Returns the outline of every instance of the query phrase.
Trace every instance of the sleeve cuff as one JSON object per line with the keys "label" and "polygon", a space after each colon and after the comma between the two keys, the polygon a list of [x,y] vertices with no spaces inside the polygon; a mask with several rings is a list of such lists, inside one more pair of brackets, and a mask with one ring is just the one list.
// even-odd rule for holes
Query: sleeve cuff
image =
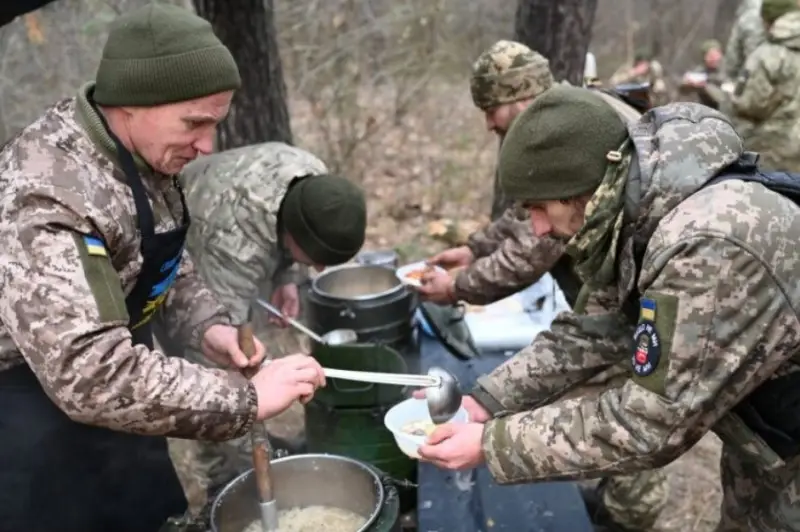
{"label": "sleeve cuff", "polygon": [[499,417],[514,413],[507,408],[497,399],[495,394],[492,389],[493,387],[488,376],[483,376],[479,378],[469,394],[472,398],[492,415],[492,417]]}
{"label": "sleeve cuff", "polygon": [[226,325],[230,326],[233,325],[230,315],[224,312],[222,312],[212,316],[199,324],[195,327],[192,333],[191,343],[193,348],[202,353],[202,342],[206,331],[213,325]]}

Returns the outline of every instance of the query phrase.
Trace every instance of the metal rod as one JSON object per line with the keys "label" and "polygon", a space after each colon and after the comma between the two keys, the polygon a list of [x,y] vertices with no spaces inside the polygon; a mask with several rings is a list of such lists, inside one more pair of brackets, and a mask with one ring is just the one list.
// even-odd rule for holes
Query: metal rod
{"label": "metal rod", "polygon": [[321,344],[326,343],[319,335],[296,320],[284,315],[279,310],[269,303],[260,298],[255,298],[255,302],[275,316],[287,320],[291,325],[300,330]]}

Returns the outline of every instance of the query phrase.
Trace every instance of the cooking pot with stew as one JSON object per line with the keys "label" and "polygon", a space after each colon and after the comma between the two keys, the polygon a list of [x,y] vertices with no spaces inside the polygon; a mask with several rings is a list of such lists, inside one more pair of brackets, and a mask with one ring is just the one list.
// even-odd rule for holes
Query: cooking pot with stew
{"label": "cooking pot with stew", "polygon": [[[380,471],[369,465],[346,457],[326,454],[303,454],[278,459],[271,462],[271,474],[274,494],[279,514],[280,532],[399,532],[399,500],[396,490]],[[253,471],[249,470],[235,479],[222,490],[213,503],[211,511],[211,532],[261,532],[261,525],[257,490]]]}

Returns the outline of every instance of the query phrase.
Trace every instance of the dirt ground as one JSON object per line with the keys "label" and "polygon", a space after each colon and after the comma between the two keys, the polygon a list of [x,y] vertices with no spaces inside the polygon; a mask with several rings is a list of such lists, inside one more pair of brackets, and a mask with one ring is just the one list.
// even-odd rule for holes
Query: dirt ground
{"label": "dirt ground", "polygon": [[[362,102],[357,116],[326,117],[327,121],[368,121],[376,132],[360,142],[348,160],[335,160],[328,155],[338,151],[320,134],[319,119],[300,101],[290,101],[293,129],[297,145],[317,154],[337,171],[362,184],[369,197],[369,227],[365,249],[395,249],[405,261],[415,260],[460,242],[472,231],[488,221],[497,144],[496,138],[484,129],[483,116],[472,107],[467,86],[441,86],[433,88],[401,117],[387,115],[381,94],[374,94]],[[719,441],[710,434],[684,456],[669,466],[671,490],[669,505],[662,515],[656,530],[663,532],[703,532],[713,530],[719,515],[720,493],[718,481]],[[193,443],[185,441],[175,441],[170,443],[179,473],[195,507],[203,503],[200,484],[193,476]],[[269,423],[269,430],[277,434],[290,437],[301,432],[303,423],[302,407],[298,406]],[[267,338],[262,330],[260,336],[270,345],[275,345],[275,338]]]}

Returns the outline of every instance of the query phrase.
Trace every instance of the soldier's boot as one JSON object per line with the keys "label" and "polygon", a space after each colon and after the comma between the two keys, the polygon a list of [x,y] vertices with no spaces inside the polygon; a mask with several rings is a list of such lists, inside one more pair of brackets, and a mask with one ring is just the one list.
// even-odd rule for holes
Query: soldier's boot
{"label": "soldier's boot", "polygon": [[660,470],[651,470],[628,476],[606,477],[599,482],[596,487],[581,487],[581,494],[596,532],[644,532],[652,530],[667,501],[668,488],[666,475]]}

